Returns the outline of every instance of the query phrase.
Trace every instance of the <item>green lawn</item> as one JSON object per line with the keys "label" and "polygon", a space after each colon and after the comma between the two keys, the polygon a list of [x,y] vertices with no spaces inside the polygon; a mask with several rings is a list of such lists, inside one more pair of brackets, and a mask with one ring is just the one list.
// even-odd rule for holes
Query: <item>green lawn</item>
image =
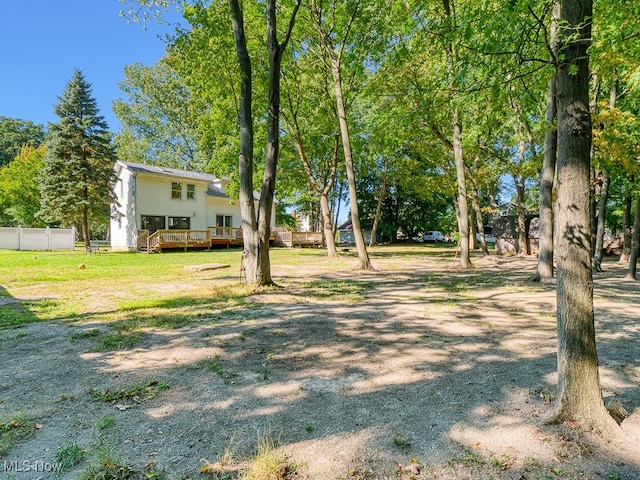
{"label": "green lawn", "polygon": [[[63,320],[81,321],[94,320],[112,321],[122,319],[125,313],[129,319],[144,310],[147,314],[155,313],[160,324],[167,315],[177,316],[175,322],[180,323],[179,314],[188,315],[187,311],[205,307],[207,302],[237,302],[249,293],[240,281],[240,265],[241,253],[240,249],[205,251],[180,251],[158,254],[104,252],[98,255],[86,255],[83,248],[73,251],[35,252],[0,250],[0,328],[17,327],[34,321]],[[329,262],[323,249],[272,249],[270,257],[273,265],[284,265],[291,267]],[[197,273],[186,270],[185,266],[210,263],[225,264],[228,268]],[[353,262],[354,252],[348,252],[334,264],[345,267]]]}
{"label": "green lawn", "polygon": [[[164,326],[168,324],[183,325],[197,312],[205,311],[212,303],[218,309],[221,303],[236,304],[251,292],[240,282],[241,251],[237,249],[206,251],[180,251],[157,254],[106,252],[96,255],[86,255],[83,248],[70,252],[66,251],[46,252],[0,250],[0,328],[17,327],[31,322],[56,320],[69,321],[117,321],[126,318],[129,322],[144,313],[144,318],[155,318],[155,322]],[[351,269],[355,264],[356,255],[355,248],[342,251],[339,259],[327,259],[325,249],[290,249],[274,248],[270,254],[272,267],[279,267],[295,275],[299,267],[312,268],[315,264],[322,268]],[[453,250],[449,247],[420,245],[411,247],[377,247],[369,250],[372,260],[398,258],[420,255],[453,257]],[[185,266],[209,263],[226,264],[228,268],[199,272],[186,271]],[[302,279],[300,285],[306,285]]]}

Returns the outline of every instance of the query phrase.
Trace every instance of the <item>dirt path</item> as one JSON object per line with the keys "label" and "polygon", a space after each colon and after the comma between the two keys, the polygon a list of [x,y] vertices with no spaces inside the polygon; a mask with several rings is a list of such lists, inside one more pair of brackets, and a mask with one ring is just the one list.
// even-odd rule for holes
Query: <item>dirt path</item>
{"label": "dirt path", "polygon": [[[33,323],[22,329],[1,331],[0,356],[0,413],[3,419],[23,411],[41,427],[1,458],[0,462],[53,462],[60,447],[73,441],[87,451],[86,461],[65,472],[0,472],[0,478],[30,479],[43,478],[78,479],[92,456],[111,454],[139,471],[165,472],[166,479],[216,478],[198,473],[202,466],[219,458],[228,450],[239,463],[252,455],[261,437],[276,440],[300,479],[365,479],[410,478],[410,469],[399,470],[413,458],[422,466],[415,478],[594,479],[640,479],[640,409],[623,423],[621,438],[607,439],[581,432],[570,425],[551,427],[542,424],[554,401],[555,367],[555,287],[529,284],[536,259],[522,258],[479,260],[470,272],[458,270],[449,258],[380,256],[374,259],[378,272],[359,276],[346,269],[273,268],[276,281],[285,288],[253,297],[233,309],[204,311],[181,329],[147,328],[137,334],[135,346],[114,351],[95,351],[96,337],[109,331],[108,325],[85,318],[82,323]],[[607,402],[618,401],[631,413],[640,406],[640,300],[637,285],[622,281],[619,267],[612,264],[596,277],[596,322],[603,389]],[[132,393],[110,401],[101,401],[122,392]],[[212,273],[205,271],[197,274],[200,281]]]}

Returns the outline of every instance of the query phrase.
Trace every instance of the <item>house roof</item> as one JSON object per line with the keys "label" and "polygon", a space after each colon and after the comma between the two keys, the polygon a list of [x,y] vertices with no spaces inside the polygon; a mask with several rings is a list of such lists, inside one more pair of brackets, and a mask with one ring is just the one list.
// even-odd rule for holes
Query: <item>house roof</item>
{"label": "house roof", "polygon": [[[204,181],[208,182],[206,194],[212,196],[228,198],[230,197],[220,188],[215,184],[220,184],[220,179],[214,175],[198,172],[176,169],[160,166],[141,164],[133,162],[118,160],[117,162],[130,171],[170,176],[190,180]],[[259,193],[254,191],[253,194],[254,200],[258,201],[260,197]],[[274,203],[277,204],[278,202],[274,197]]]}
{"label": "house roof", "polygon": [[207,187],[207,189],[206,194],[211,196],[224,197],[229,197],[222,190],[211,183],[209,183]]}
{"label": "house roof", "polygon": [[165,175],[192,180],[197,180],[209,182],[220,182],[219,178],[211,174],[202,173],[198,172],[176,169],[161,166],[142,164],[120,160],[117,161],[128,169],[135,172],[141,172],[153,174]]}

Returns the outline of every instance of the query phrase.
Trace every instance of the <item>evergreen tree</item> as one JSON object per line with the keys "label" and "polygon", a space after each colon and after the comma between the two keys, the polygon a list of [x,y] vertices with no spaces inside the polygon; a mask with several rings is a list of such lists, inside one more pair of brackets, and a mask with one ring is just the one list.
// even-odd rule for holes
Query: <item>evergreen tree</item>
{"label": "evergreen tree", "polygon": [[47,149],[41,181],[42,207],[41,215],[49,221],[66,225],[81,225],[86,246],[90,241],[89,229],[90,220],[105,221],[109,211],[109,206],[115,199],[112,187],[114,179],[113,167],[115,154],[111,145],[106,121],[99,113],[96,100],[92,97],[91,86],[80,71],[76,70],[54,110],[61,122],[49,125],[49,134],[47,138]]}

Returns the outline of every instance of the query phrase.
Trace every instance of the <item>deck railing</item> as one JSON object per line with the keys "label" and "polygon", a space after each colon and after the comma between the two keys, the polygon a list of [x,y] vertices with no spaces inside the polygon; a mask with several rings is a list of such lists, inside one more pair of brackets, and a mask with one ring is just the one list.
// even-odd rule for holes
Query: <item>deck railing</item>
{"label": "deck railing", "polygon": [[293,232],[292,245],[319,245],[323,243],[323,233],[319,232]]}
{"label": "deck railing", "polygon": [[232,242],[237,242],[242,240],[242,228],[224,227],[220,227],[216,226],[214,227],[210,226],[208,229],[210,233],[211,239],[219,239],[228,240]]}
{"label": "deck railing", "polygon": [[158,230],[149,236],[147,240],[147,251],[152,252],[156,250],[160,250],[165,246],[178,247],[182,247],[186,248],[190,246],[209,244],[211,238],[209,230]]}
{"label": "deck railing", "polygon": [[294,232],[285,230],[276,232],[278,243],[289,247],[297,246],[318,245],[323,245],[323,232]]}
{"label": "deck railing", "polygon": [[138,235],[136,239],[136,250],[138,251],[142,250],[147,247],[148,241],[148,239],[150,235],[150,231],[145,229],[138,231]]}

